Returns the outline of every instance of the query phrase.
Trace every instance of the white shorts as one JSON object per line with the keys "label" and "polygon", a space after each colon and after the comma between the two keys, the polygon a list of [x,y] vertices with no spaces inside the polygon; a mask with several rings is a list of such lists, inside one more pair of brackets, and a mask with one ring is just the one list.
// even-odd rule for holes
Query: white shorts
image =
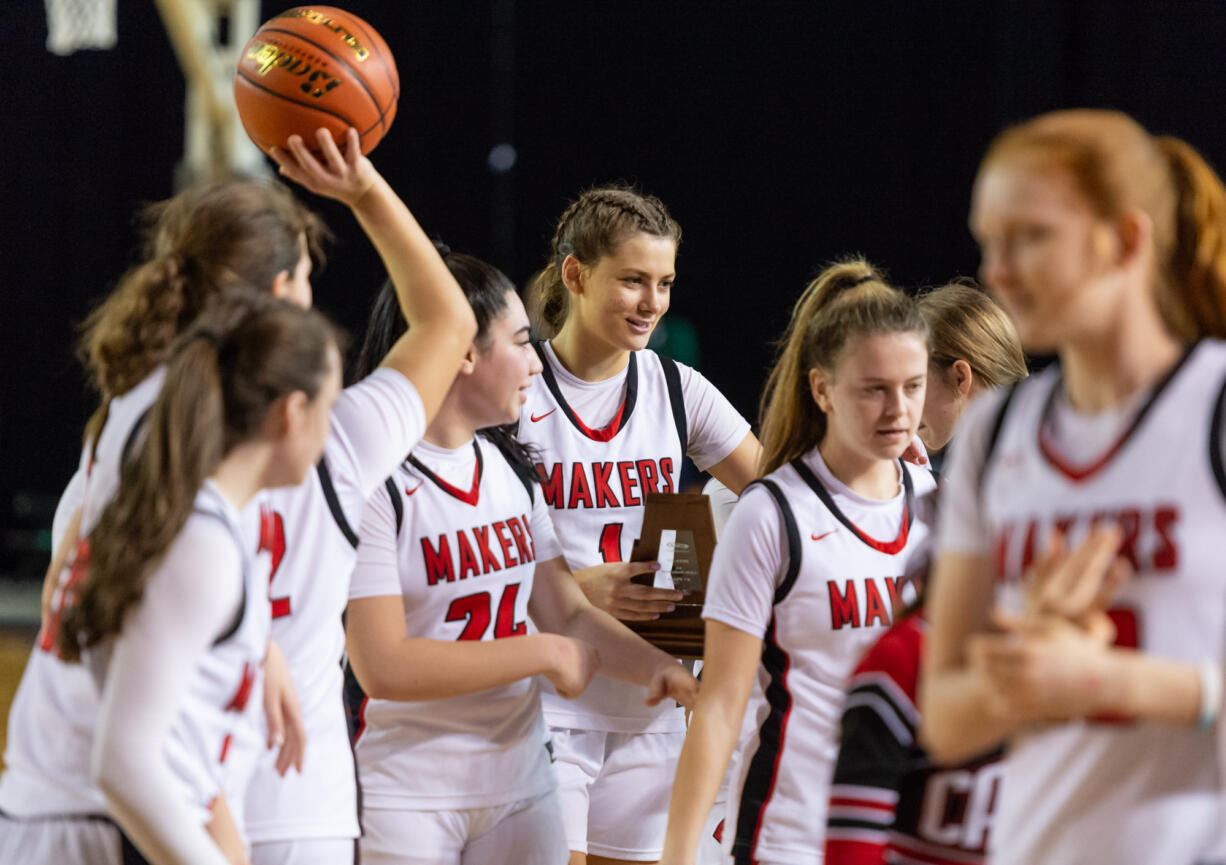
{"label": "white shorts", "polygon": [[362,865],[505,865],[566,865],[568,854],[556,791],[507,805],[470,809],[419,811],[365,808],[363,812],[363,835],[359,843]]}
{"label": "white shorts", "polygon": [[666,831],[670,797],[679,756],[685,737],[685,732],[649,733],[618,733],[551,728],[567,842],[571,851],[611,858],[634,861],[655,861],[661,856]]}
{"label": "white shorts", "polygon": [[0,863],[16,865],[121,865],[131,859],[124,856],[125,842],[118,827],[108,819],[100,817],[45,817],[21,819],[0,814]]}
{"label": "white shorts", "polygon": [[346,865],[358,863],[357,838],[320,838],[294,841],[283,841],[256,843],[251,845],[250,854],[251,865]]}

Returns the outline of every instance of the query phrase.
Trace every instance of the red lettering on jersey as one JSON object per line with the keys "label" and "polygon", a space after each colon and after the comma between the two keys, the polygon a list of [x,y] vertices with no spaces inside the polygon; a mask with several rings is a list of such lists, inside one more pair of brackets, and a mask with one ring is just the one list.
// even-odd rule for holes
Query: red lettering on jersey
{"label": "red lettering on jersey", "polygon": [[225,711],[242,712],[245,708],[251,694],[255,678],[255,672],[249,662],[244,662],[239,685],[231,698],[225,707]]}
{"label": "red lettering on jersey", "polygon": [[870,579],[865,582],[866,596],[866,602],[865,615],[863,623],[866,627],[876,624],[888,626],[890,622],[889,610],[884,602],[878,589],[875,581]]}
{"label": "red lettering on jersey", "polygon": [[512,548],[512,542],[510,537],[507,533],[507,524],[503,521],[498,521],[493,524],[493,529],[502,551],[504,559],[508,567],[512,567],[521,563],[513,556]]}
{"label": "red lettering on jersey", "polygon": [[495,624],[494,637],[499,639],[527,634],[526,622],[515,622],[515,603],[520,584],[509,584],[505,588],[501,598]]}
{"label": "red lettering on jersey", "polygon": [[[477,544],[477,548],[481,558],[482,573],[486,574],[503,569],[489,548],[489,526],[480,526],[472,529]],[[517,563],[508,560],[506,565],[511,566]]]}
{"label": "red lettering on jersey", "polygon": [[490,610],[491,598],[488,592],[480,592],[453,600],[444,619],[448,622],[466,620],[465,625],[457,640],[481,640],[490,622],[491,616]]}
{"label": "red lettering on jersey", "polygon": [[1003,582],[1008,576],[1008,556],[1013,528],[1012,524],[1006,524],[1001,527],[998,535],[994,555],[997,581]]}
{"label": "red lettering on jersey", "polygon": [[530,555],[530,560],[535,562],[536,558],[534,540],[531,522],[527,515],[521,515],[520,520],[526,536]]}
{"label": "red lettering on jersey", "polygon": [[75,604],[77,587],[88,577],[90,558],[90,547],[88,537],[79,540],[69,571],[69,575],[65,582],[56,589],[52,599],[50,612],[38,638],[38,647],[43,651],[59,655],[57,643],[64,613],[67,609]]}
{"label": "red lettering on jersey", "polygon": [[596,502],[595,507],[600,508],[617,507],[621,506],[609,484],[614,464],[610,462],[600,462],[592,464]]}
{"label": "red lettering on jersey", "polygon": [[861,626],[858,598],[855,589],[855,580],[846,580],[844,592],[840,592],[836,581],[828,581],[828,588],[831,612],[831,630],[839,630],[847,626],[857,628]]}
{"label": "red lettering on jersey", "polygon": [[1157,571],[1169,571],[1177,568],[1179,559],[1177,547],[1170,533],[1179,519],[1178,511],[1173,506],[1165,506],[1157,509],[1154,514],[1154,527],[1159,537],[1161,545],[1153,554],[1153,568]]}
{"label": "red lettering on jersey", "polygon": [[621,485],[623,506],[629,507],[638,505],[642,502],[633,492],[638,483],[638,479],[632,474],[635,464],[631,461],[618,461],[617,468]]}
{"label": "red lettering on jersey", "polygon": [[535,557],[529,547],[520,518],[512,517],[507,522],[508,528],[514,540],[520,561],[525,563],[534,561]]}
{"label": "red lettering on jersey", "polygon": [[1034,561],[1036,537],[1038,526],[1036,521],[1031,520],[1027,527],[1021,562],[1021,573],[1026,573],[1030,568]]}
{"label": "red lettering on jersey", "polygon": [[569,509],[576,509],[581,505],[590,509],[593,505],[591,493],[584,465],[576,462],[572,464],[572,473],[569,499],[566,506]]}
{"label": "red lettering on jersey", "polygon": [[889,595],[892,607],[897,607],[901,602],[901,593],[904,577],[886,577],[885,580]]}
{"label": "red lettering on jersey", "polygon": [[639,460],[636,464],[639,480],[644,496],[649,493],[653,493],[658,491],[658,475],[655,464],[652,460]]}
{"label": "red lettering on jersey", "polygon": [[1141,526],[1141,512],[1137,509],[1125,509],[1120,511],[1117,521],[1123,535],[1121,541],[1118,552],[1118,556],[1126,560],[1134,570],[1139,570],[1137,546],[1137,542]]}
{"label": "red lettering on jersey", "polygon": [[464,532],[460,531],[456,534],[459,557],[458,579],[462,580],[472,576],[477,576],[481,573],[476,555]]}
{"label": "red lettering on jersey", "polygon": [[666,494],[674,492],[673,473],[674,471],[672,458],[663,458],[659,461],[660,473],[663,487],[661,491]]}
{"label": "red lettering on jersey", "polygon": [[537,463],[536,468],[541,481],[541,487],[547,504],[552,507],[565,507],[563,496],[563,466],[556,462],[547,474],[543,463]]}
{"label": "red lettering on jersey", "polygon": [[442,580],[449,582],[455,582],[455,576],[449,542],[446,535],[440,535],[438,549],[431,544],[429,538],[423,537],[421,542],[425,563],[425,567],[428,585],[433,586]]}

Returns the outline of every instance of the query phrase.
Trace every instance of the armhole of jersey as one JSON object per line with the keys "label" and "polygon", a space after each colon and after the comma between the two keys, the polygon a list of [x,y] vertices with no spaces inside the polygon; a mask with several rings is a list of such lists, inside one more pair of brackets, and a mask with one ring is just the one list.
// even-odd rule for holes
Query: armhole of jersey
{"label": "armhole of jersey", "polygon": [[350,545],[356,549],[358,545],[358,537],[349,524],[343,512],[328,469],[325,460],[321,458],[316,468],[329,509],[338,527]]}
{"label": "armhole of jersey", "polygon": [[1226,498],[1226,467],[1223,463],[1222,444],[1222,436],[1221,431],[1224,413],[1226,413],[1226,379],[1224,379],[1215,401],[1209,434],[1209,457],[1214,477],[1221,492]]}
{"label": "armhole of jersey", "polygon": [[404,517],[404,505],[399,493],[399,489],[392,478],[388,477],[384,483],[390,498],[395,517],[396,529],[396,535],[399,536]]}
{"label": "armhole of jersey", "polygon": [[788,547],[788,563],[783,579],[776,590],[773,601],[776,605],[783,601],[790,592],[798,576],[801,562],[801,548],[799,532],[794,515],[781,490],[775,482],[767,479],[762,479],[754,483],[760,484],[773,498],[783,518]]}
{"label": "armhole of jersey", "polygon": [[[128,462],[136,445],[137,441],[147,422],[152,409],[152,407],[145,409],[137,419],[124,442],[121,452],[120,469]],[[96,456],[97,445],[95,441],[94,450],[94,455]]]}
{"label": "armhole of jersey", "polygon": [[[244,618],[247,604],[247,583],[246,564],[244,560],[242,579],[242,595],[235,615],[231,622],[216,638],[212,643],[213,647],[219,646],[233,636],[238,630]],[[232,534],[234,530],[229,523],[216,513],[204,510],[194,509],[193,513],[219,520]],[[234,540],[237,548],[241,549],[241,538],[235,536]]]}
{"label": "armhole of jersey", "polygon": [[990,461],[1000,436],[1009,407],[1017,391],[1020,381],[1017,381],[1008,386],[990,430],[979,469],[977,486],[981,495],[985,485]]}
{"label": "armhole of jersey", "polygon": [[672,412],[681,447],[681,452],[683,457],[688,453],[688,423],[685,409],[683,393],[678,366],[672,358],[663,355],[657,354],[663,370]]}

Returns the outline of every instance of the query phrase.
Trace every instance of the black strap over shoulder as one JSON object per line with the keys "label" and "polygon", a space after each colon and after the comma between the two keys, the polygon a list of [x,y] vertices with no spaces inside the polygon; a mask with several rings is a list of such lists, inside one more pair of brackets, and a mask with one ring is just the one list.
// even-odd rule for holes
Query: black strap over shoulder
{"label": "black strap over shoulder", "polygon": [[[242,594],[240,602],[230,623],[215,639],[211,645],[215,647],[221,645],[235,635],[239,629],[245,616],[246,606],[248,601],[246,564],[244,559],[244,572],[242,576]],[[192,513],[211,518],[221,523],[225,528],[231,532],[236,547],[241,550],[243,540],[228,520],[216,512],[195,508]]]}
{"label": "black strap over shoulder", "polygon": [[392,477],[388,477],[384,483],[387,491],[389,495],[395,516],[396,528],[396,534],[399,535],[404,519],[404,504],[401,498],[399,489]]}
{"label": "black strap over shoulder", "polygon": [[330,511],[341,532],[352,547],[357,548],[359,539],[357,534],[350,526],[345,516],[324,458],[321,458],[316,467],[320,482]]}
{"label": "black strap over shoulder", "polygon": [[525,464],[523,458],[511,451],[504,442],[494,437],[482,435],[484,440],[493,444],[500,452],[524,487],[531,503],[535,506],[535,489],[538,478],[535,473],[535,469]]}
{"label": "black strap over shoulder", "polygon": [[682,457],[686,455],[688,448],[688,424],[678,366],[675,360],[662,354],[657,354],[663,370],[672,412],[681,447]]}
{"label": "black strap over shoulder", "polygon": [[121,457],[120,466],[126,465],[134,450],[141,433],[143,432],[153,407],[149,407],[137,419],[124,442],[121,452]]}
{"label": "black strap over shoulder", "polygon": [[771,495],[780,511],[784,524],[788,547],[788,563],[783,579],[777,588],[772,602],[777,605],[786,598],[795,583],[799,573],[802,551],[799,530],[793,513],[782,491],[774,481],[767,479],[761,479],[749,485],[759,485]]}
{"label": "black strap over shoulder", "polygon": [[1224,497],[1226,497],[1226,468],[1223,464],[1222,447],[1222,427],[1224,415],[1226,411],[1226,380],[1224,380],[1216,398],[1208,437],[1209,445],[1209,458],[1215,480]]}
{"label": "black strap over shoulder", "polygon": [[1020,384],[1020,380],[1007,386],[1005,393],[990,430],[979,469],[978,490],[982,493],[989,464],[996,447],[1002,431],[1007,413]]}

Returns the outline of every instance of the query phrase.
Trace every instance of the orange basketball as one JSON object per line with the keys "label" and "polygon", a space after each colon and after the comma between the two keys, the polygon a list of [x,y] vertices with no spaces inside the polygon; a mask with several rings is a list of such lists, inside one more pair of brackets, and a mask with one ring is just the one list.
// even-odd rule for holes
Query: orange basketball
{"label": "orange basketball", "polygon": [[392,55],[382,37],[363,20],[340,9],[324,6],[302,6],[284,11],[262,25],[243,49],[235,77],[234,92],[240,119],[250,138],[266,153],[273,146],[286,148],[289,135],[300,134],[309,148],[315,149],[315,130],[326,127],[340,144],[347,126],[354,126],[360,135],[362,154],[368,154],[386,133],[395,117],[399,92],[399,78]]}

